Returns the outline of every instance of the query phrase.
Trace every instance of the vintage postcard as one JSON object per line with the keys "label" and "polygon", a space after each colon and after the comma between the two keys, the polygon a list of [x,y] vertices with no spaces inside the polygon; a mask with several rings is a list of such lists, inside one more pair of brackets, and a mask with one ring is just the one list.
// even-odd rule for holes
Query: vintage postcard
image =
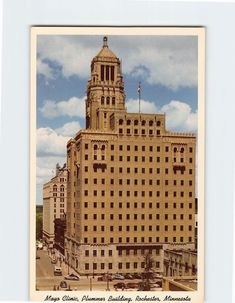
{"label": "vintage postcard", "polygon": [[204,295],[204,136],[205,28],[199,27],[31,27],[31,127],[30,242],[30,298],[37,301],[118,302],[185,302],[202,303]]}

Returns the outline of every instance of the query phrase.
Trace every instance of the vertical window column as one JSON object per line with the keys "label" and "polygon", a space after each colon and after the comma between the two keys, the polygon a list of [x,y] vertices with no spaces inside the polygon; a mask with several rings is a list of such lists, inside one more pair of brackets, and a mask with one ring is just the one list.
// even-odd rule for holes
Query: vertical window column
{"label": "vertical window column", "polygon": [[106,66],[106,80],[109,80],[109,70],[110,66],[106,65],[105,68]]}

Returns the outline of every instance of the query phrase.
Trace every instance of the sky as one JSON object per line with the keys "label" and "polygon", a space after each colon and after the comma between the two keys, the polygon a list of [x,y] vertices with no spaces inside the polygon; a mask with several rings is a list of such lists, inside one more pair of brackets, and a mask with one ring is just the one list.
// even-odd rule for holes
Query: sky
{"label": "sky", "polygon": [[[37,41],[37,191],[36,204],[42,204],[42,185],[54,176],[56,163],[63,165],[66,161],[66,142],[85,126],[85,108],[86,88],[90,75],[90,62],[99,52],[103,44],[103,36],[95,35],[84,36],[78,35],[39,35]],[[141,81],[141,113],[166,113],[166,128],[173,131],[197,133],[198,81],[198,68],[197,37],[193,36],[108,36],[108,46],[122,62],[122,68],[126,97],[127,112],[139,112],[137,87]]]}

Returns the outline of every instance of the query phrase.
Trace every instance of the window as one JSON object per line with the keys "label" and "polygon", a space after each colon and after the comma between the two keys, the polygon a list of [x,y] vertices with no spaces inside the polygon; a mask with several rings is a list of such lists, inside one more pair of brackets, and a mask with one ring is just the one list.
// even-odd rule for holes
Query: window
{"label": "window", "polygon": [[85,256],[88,257],[89,257],[89,250],[85,250]]}
{"label": "window", "polygon": [[89,263],[85,263],[85,270],[89,270]]}

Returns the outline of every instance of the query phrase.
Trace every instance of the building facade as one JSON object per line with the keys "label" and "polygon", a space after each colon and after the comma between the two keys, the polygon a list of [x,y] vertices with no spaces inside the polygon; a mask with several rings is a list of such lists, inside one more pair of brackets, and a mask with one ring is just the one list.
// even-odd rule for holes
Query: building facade
{"label": "building facade", "polygon": [[103,41],[103,47],[91,63],[91,76],[87,88],[86,111],[86,128],[81,130],[67,143],[68,197],[67,211],[66,258],[70,265],[81,274],[102,273],[109,272],[130,273],[143,271],[145,265],[143,261],[146,254],[150,253],[154,261],[153,265],[156,272],[163,273],[164,249],[170,245],[180,248],[194,248],[195,202],[195,147],[196,138],[194,134],[169,132],[165,127],[165,114],[128,113],[125,106],[125,95],[123,78],[121,68],[121,62],[109,48],[106,36]]}
{"label": "building facade", "polygon": [[168,250],[168,249],[164,251],[164,276],[166,277],[170,276],[171,277],[179,276],[178,277],[196,276],[197,274],[197,253],[196,251],[184,250]]}
{"label": "building facade", "polygon": [[62,168],[57,164],[56,167],[56,173],[54,177],[48,182],[43,185],[43,238],[48,247],[52,248],[54,245],[54,236],[55,238],[54,229],[54,220],[59,218],[63,218],[67,208],[67,169],[65,164]]}

